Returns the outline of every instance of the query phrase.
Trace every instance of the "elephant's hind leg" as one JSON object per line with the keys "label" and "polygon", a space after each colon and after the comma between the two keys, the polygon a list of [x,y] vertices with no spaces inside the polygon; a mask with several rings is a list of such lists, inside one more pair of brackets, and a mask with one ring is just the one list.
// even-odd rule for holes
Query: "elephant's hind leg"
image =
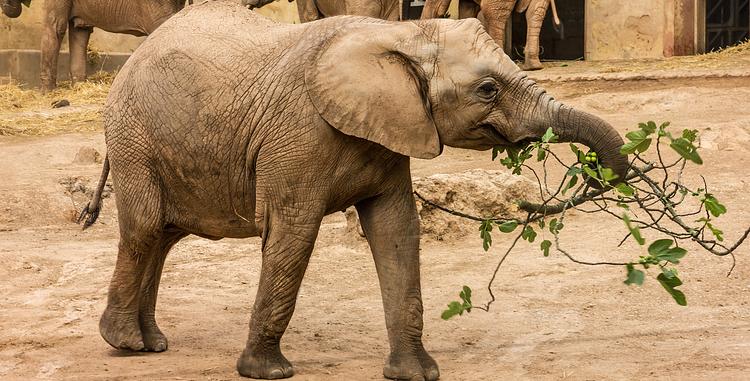
{"label": "elephant's hind leg", "polygon": [[144,345],[146,351],[161,352],[166,350],[168,346],[168,342],[166,337],[159,328],[155,319],[155,309],[161,275],[166,257],[169,251],[180,239],[184,238],[187,234],[180,231],[165,231],[162,237],[157,245],[155,245],[153,253],[149,256],[141,283],[140,292],[139,322]]}
{"label": "elephant's hind leg", "polygon": [[323,208],[316,212],[314,208],[298,205],[293,207],[281,207],[275,210],[266,209],[263,214],[262,233],[262,265],[259,285],[250,323],[249,335],[246,347],[237,363],[237,369],[242,376],[265,379],[278,379],[293,376],[292,364],[282,355],[280,348],[280,340],[293,314],[297,296],[313,247],[323,215]]}
{"label": "elephant's hind leg", "polygon": [[[121,147],[111,147],[110,152],[110,159],[116,187],[118,188],[117,205],[119,211],[120,239],[117,261],[108,292],[108,301],[107,306],[100,320],[100,333],[104,340],[115,348],[139,351],[148,349],[141,327],[142,322],[149,322],[148,318],[142,319],[141,309],[155,302],[156,272],[160,274],[164,256],[174,238],[164,232],[160,188],[156,184],[149,168],[141,164],[146,161],[134,160],[140,155],[136,152],[131,153],[129,160],[122,165],[116,152]],[[148,344],[154,345],[152,334]]]}

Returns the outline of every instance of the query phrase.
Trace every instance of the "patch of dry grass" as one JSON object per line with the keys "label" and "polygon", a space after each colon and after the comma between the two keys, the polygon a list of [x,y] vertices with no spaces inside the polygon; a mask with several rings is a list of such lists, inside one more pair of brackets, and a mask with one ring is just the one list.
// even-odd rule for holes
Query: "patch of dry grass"
{"label": "patch of dry grass", "polygon": [[[114,75],[109,73],[101,73],[90,77],[86,82],[72,84],[68,82],[61,83],[56,90],[46,93],[35,90],[24,89],[16,85],[0,85],[0,136],[35,136],[50,135],[74,132],[101,131],[101,115],[100,111],[108,93]],[[64,99],[70,101],[70,106],[57,109],[52,108],[52,103]]]}
{"label": "patch of dry grass", "polygon": [[649,70],[680,70],[703,69],[723,69],[736,67],[740,63],[747,66],[747,60],[750,59],[750,39],[743,42],[717,51],[702,54],[689,56],[678,56],[655,60],[655,59],[644,60],[618,61],[606,65],[599,71],[604,72],[639,72]]}

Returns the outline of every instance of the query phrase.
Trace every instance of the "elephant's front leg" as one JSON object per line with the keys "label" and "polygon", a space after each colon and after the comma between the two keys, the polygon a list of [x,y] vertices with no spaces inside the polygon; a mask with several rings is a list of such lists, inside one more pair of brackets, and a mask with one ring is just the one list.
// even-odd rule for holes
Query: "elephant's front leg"
{"label": "elephant's front leg", "polygon": [[287,378],[293,375],[292,365],[283,355],[280,350],[280,340],[293,314],[299,289],[308,263],[324,212],[324,208],[299,205],[280,207],[266,207],[264,212],[256,220],[261,229],[263,258],[259,286],[250,323],[249,335],[246,347],[237,363],[238,372],[245,377],[271,379]]}
{"label": "elephant's front leg", "polygon": [[383,372],[386,378],[404,380],[436,380],[440,377],[437,364],[425,350],[422,343],[423,313],[421,294],[419,260],[419,224],[409,176],[405,176],[404,180],[390,191],[376,198],[368,200],[357,205],[361,222],[373,254],[380,284],[391,351]]}
{"label": "elephant's front leg", "polygon": [[41,50],[41,58],[40,77],[41,85],[44,91],[52,90],[56,87],[58,58],[59,53],[62,40],[68,26],[68,17],[72,6],[70,0],[62,0],[60,1],[48,1],[44,3],[44,29],[42,33]]}

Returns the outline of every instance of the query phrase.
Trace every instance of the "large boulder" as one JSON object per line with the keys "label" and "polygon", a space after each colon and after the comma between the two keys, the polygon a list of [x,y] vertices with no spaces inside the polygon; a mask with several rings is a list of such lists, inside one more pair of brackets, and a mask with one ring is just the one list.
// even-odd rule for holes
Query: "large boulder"
{"label": "large boulder", "polygon": [[[517,201],[522,199],[534,201],[539,199],[538,186],[527,178],[515,175],[506,170],[487,170],[476,169],[463,172],[448,174],[438,174],[413,180],[414,190],[427,200],[444,207],[482,218],[498,218],[507,217],[524,218],[526,214],[517,208]],[[479,223],[447,213],[423,202],[417,197],[417,206],[420,219],[422,235],[438,240],[444,240],[464,237],[478,233]]]}

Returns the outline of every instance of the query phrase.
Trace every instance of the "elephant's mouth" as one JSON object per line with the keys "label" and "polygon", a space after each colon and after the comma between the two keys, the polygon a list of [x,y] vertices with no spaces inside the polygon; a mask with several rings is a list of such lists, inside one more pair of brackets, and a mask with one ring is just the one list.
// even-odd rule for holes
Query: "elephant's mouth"
{"label": "elephant's mouth", "polygon": [[476,128],[492,142],[492,146],[510,147],[517,148],[523,148],[531,141],[528,139],[523,139],[517,140],[509,138],[504,134],[500,128],[489,122],[485,122],[477,125]]}

